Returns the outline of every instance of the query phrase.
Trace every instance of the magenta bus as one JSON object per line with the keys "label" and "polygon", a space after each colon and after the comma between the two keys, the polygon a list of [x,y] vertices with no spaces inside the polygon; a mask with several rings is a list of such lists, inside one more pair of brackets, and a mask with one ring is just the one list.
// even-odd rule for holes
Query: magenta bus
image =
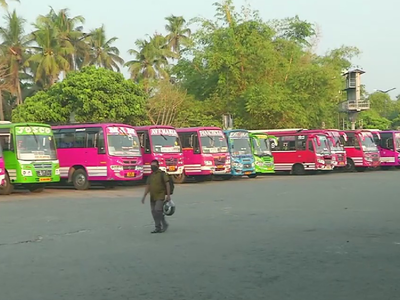
{"label": "magenta bus", "polygon": [[143,163],[138,136],[134,128],[130,125],[109,123],[86,123],[84,124],[77,124],[54,126],[52,127],[57,147],[57,151],[60,164],[60,175],[62,180],[72,182],[76,189],[81,190],[89,189],[91,182],[96,182],[101,184],[107,188],[112,188],[120,181],[142,180],[143,176]]}
{"label": "magenta bus", "polygon": [[183,157],[181,145],[178,135],[175,128],[171,126],[155,125],[148,126],[136,127],[135,128],[138,134],[144,162],[143,166],[144,176],[149,176],[151,173],[151,169],[150,165],[151,161],[155,159],[159,161],[160,169],[171,175],[179,175],[183,173],[184,166],[183,163]]}
{"label": "magenta bus", "polygon": [[400,168],[400,131],[384,131],[367,129],[373,134],[374,140],[378,147],[380,156],[381,169],[386,170],[392,167]]}
{"label": "magenta bus", "polygon": [[212,175],[217,175],[231,177],[231,164],[227,141],[221,128],[215,127],[195,127],[193,128],[181,128],[177,129],[178,134],[182,143],[184,162],[184,170],[183,174],[179,176],[175,176],[175,181],[181,183],[185,181],[186,177],[190,177],[194,178],[198,181],[202,181]]}
{"label": "magenta bus", "polygon": [[378,168],[380,165],[380,156],[378,148],[374,140],[374,137],[371,131],[367,130],[360,130],[350,131],[346,130],[345,132],[347,139],[345,142],[345,148],[347,156],[347,160],[346,171],[355,171],[362,172],[369,168]]}

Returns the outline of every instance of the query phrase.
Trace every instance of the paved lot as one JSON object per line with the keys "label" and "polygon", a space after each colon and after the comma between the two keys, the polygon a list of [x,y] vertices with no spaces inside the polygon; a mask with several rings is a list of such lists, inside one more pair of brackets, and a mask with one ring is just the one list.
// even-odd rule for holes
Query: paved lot
{"label": "paved lot", "polygon": [[302,177],[284,176],[193,184],[177,185],[174,199],[178,205],[176,215],[170,218],[170,229],[166,234],[149,235],[153,227],[148,204],[140,205],[142,187],[117,189],[113,191],[97,190],[82,192],[71,190],[48,190],[40,195],[21,193],[0,199],[0,300],[120,300],[124,299],[147,300],[221,300],[225,299],[264,300],[308,299],[340,300],[397,299],[399,294],[400,262],[400,210],[399,187],[400,172],[390,171],[358,174],[334,174]]}

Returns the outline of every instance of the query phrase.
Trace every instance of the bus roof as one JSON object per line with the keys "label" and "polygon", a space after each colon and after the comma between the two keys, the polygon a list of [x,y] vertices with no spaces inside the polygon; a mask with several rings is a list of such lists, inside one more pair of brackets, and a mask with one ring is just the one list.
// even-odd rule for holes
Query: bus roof
{"label": "bus roof", "polygon": [[230,129],[228,130],[222,130],[226,133],[235,132],[251,132],[245,129]]}
{"label": "bus roof", "polygon": [[176,128],[177,132],[190,132],[204,130],[218,130],[222,131],[222,129],[218,127],[189,127],[187,128]]}
{"label": "bus roof", "polygon": [[80,128],[85,127],[89,128],[98,127],[106,127],[110,126],[129,127],[133,128],[133,126],[127,124],[117,123],[72,123],[70,124],[58,125],[52,126],[53,129],[57,129],[74,128]]}
{"label": "bus roof", "polygon": [[133,126],[137,131],[146,130],[148,130],[157,128],[174,129],[175,129],[175,127],[167,125],[150,125],[146,126]]}
{"label": "bus roof", "polygon": [[42,123],[30,122],[24,122],[14,123],[8,122],[10,123],[0,123],[0,128],[9,128],[17,126],[37,126],[46,127],[50,127],[50,125]]}

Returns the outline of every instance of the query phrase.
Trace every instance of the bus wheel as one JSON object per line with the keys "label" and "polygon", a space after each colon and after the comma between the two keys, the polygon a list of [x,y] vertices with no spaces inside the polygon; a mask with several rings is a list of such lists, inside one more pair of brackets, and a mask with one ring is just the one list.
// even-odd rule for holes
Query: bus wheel
{"label": "bus wheel", "polygon": [[74,184],[75,189],[80,190],[85,190],[89,189],[90,185],[86,171],[82,169],[78,169],[74,171],[72,178],[73,186]]}
{"label": "bus wheel", "polygon": [[33,193],[40,193],[44,191],[45,187],[43,185],[39,184],[33,184],[28,187],[28,190]]}
{"label": "bus wheel", "polygon": [[181,174],[173,175],[173,179],[174,183],[181,184],[185,182],[186,181],[186,177],[183,171]]}
{"label": "bus wheel", "polygon": [[10,181],[9,175],[6,172],[5,176],[5,180],[4,187],[3,185],[0,189],[0,194],[3,195],[9,195],[13,192],[14,188]]}
{"label": "bus wheel", "polygon": [[355,170],[355,165],[352,159],[348,158],[347,159],[347,163],[345,167],[345,170],[348,172],[354,172]]}
{"label": "bus wheel", "polygon": [[251,174],[247,176],[250,178],[256,178],[257,176],[257,174]]}
{"label": "bus wheel", "polygon": [[295,164],[292,168],[292,174],[297,175],[304,175],[305,172],[304,167],[302,164]]}

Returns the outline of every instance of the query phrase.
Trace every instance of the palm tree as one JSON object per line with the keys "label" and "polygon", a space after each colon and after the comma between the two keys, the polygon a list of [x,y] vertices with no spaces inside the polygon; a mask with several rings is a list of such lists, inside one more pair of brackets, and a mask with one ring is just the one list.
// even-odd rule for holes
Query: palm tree
{"label": "palm tree", "polygon": [[[8,6],[8,1],[6,0],[0,0],[0,6],[4,8],[7,8]],[[12,1],[21,2],[18,0],[14,0]]]}
{"label": "palm tree", "polygon": [[44,22],[39,19],[35,25],[36,29],[31,35],[31,39],[38,45],[34,47],[30,47],[33,51],[32,56],[27,61],[25,65],[29,65],[34,72],[34,80],[36,83],[41,82],[44,87],[52,86],[58,79],[61,72],[66,72],[71,69],[68,61],[65,57],[74,53],[74,48],[70,45],[62,45],[59,41],[60,31],[54,26],[52,26],[48,21]]}
{"label": "palm tree", "polygon": [[82,24],[85,22],[85,18],[82,16],[69,17],[69,9],[62,9],[57,13],[52,7],[50,11],[46,16],[40,16],[40,21],[44,23],[48,23],[58,29],[58,37],[61,47],[66,48],[73,48],[75,52],[69,54],[65,57],[68,62],[70,66],[70,70],[77,70],[82,63],[82,59],[88,63],[89,53],[89,48],[86,42],[87,34],[84,33]]}
{"label": "palm tree", "polygon": [[24,27],[26,20],[18,16],[15,10],[10,14],[9,12],[4,18],[6,21],[6,27],[0,27],[0,37],[3,41],[0,46],[2,52],[5,60],[9,68],[10,92],[17,97],[17,105],[22,104],[22,98],[20,78],[20,73],[23,63],[26,58],[26,50],[29,44],[28,36],[25,34]]}
{"label": "palm tree", "polygon": [[176,16],[172,15],[165,18],[169,23],[164,27],[168,33],[166,37],[168,41],[168,44],[171,50],[178,54],[182,53],[181,52],[181,46],[189,46],[191,41],[190,39],[191,31],[189,28],[185,27],[187,21],[181,16]]}
{"label": "palm tree", "polygon": [[124,60],[119,56],[120,52],[118,48],[111,45],[119,38],[113,37],[107,40],[105,32],[104,25],[96,29],[91,32],[89,38],[89,46],[91,51],[89,64],[94,65],[108,69],[113,70],[120,71],[119,65],[123,65]]}
{"label": "palm tree", "polygon": [[125,64],[129,69],[132,80],[138,81],[143,80],[147,82],[156,79],[169,79],[169,74],[165,69],[168,64],[168,58],[176,58],[179,56],[170,50],[167,38],[159,34],[155,34],[149,41],[145,40],[138,40],[134,43],[139,50],[133,49],[128,50],[129,54],[135,56],[134,60],[129,61]]}

